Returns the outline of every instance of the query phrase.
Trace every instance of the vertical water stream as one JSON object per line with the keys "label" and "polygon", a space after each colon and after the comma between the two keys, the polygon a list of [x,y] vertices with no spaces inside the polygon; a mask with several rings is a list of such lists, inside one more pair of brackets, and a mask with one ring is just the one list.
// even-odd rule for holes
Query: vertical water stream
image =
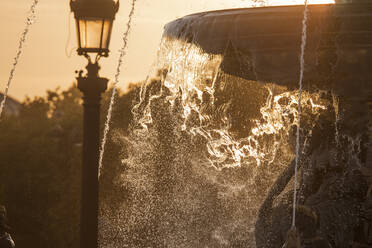
{"label": "vertical water stream", "polygon": [[135,8],[136,0],[133,0],[132,3],[128,21],[126,25],[126,30],[123,35],[123,44],[121,50],[120,48],[120,53],[116,71],[115,78],[112,91],[109,107],[107,115],[104,129],[103,138],[101,144],[99,160],[99,173],[98,177],[100,177],[101,173],[103,158],[105,150],[106,140],[107,142],[107,136],[110,129],[110,124],[112,116],[112,110],[115,103],[116,92],[117,90],[117,86],[119,82],[119,77],[121,73],[121,65],[122,67],[124,57],[126,53],[126,49],[128,45],[128,37],[130,33],[132,21],[135,10]]}
{"label": "vertical water stream", "polygon": [[302,107],[301,102],[304,71],[305,63],[304,58],[306,45],[307,33],[307,29],[308,7],[308,2],[309,1],[305,0],[304,10],[304,14],[302,22],[302,34],[301,43],[300,66],[299,87],[298,114],[297,124],[296,139],[296,156],[295,160],[296,164],[295,166],[294,183],[293,207],[292,227],[295,227],[296,210],[297,192],[297,177],[300,155],[300,139],[301,119],[301,115]]}
{"label": "vertical water stream", "polygon": [[34,0],[30,8],[30,10],[26,21],[26,25],[23,31],[19,40],[19,43],[16,55],[14,59],[13,65],[6,85],[3,98],[0,104],[0,118],[1,118],[6,102],[10,86],[12,81],[20,58],[22,53],[24,44],[25,42],[31,26],[34,22],[36,18],[36,8],[39,2],[39,0]]}

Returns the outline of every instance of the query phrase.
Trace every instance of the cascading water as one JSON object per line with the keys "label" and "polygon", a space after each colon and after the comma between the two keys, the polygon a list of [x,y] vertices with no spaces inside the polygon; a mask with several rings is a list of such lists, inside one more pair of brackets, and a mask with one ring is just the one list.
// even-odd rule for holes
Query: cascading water
{"label": "cascading water", "polygon": [[[366,184],[359,171],[364,165],[365,123],[363,118],[356,117],[364,105],[348,98],[348,94],[363,97],[357,86],[346,92],[334,86],[347,87],[350,79],[343,81],[347,74],[337,75],[348,70],[350,63],[358,63],[349,45],[344,47],[332,36],[350,29],[349,25],[339,25],[341,17],[349,23],[356,16],[347,9],[334,11],[337,22],[333,22],[327,7],[309,7],[309,34],[306,46],[306,70],[304,70],[304,58],[306,31],[303,6],[219,11],[191,15],[167,24],[159,50],[156,76],[142,85],[132,109],[132,121],[129,131],[117,129],[112,132],[113,141],[122,148],[122,169],[113,180],[123,194],[111,201],[101,202],[101,245],[105,247],[242,247],[277,248],[285,242],[286,233],[294,221],[304,244],[324,244],[339,247],[359,238],[352,236],[359,223]],[[298,46],[301,42],[301,67],[298,68]],[[295,176],[296,156],[299,173]],[[369,54],[356,50],[360,56]],[[300,72],[300,92],[297,84]],[[331,20],[328,27],[325,20]],[[318,25],[325,25],[323,30]]]}
{"label": "cascading water", "polygon": [[[135,118],[128,138],[116,132],[116,138],[126,149],[123,161],[126,171],[119,180],[123,188],[131,190],[130,203],[119,210],[114,223],[108,224],[108,219],[104,228],[105,236],[114,235],[117,243],[113,244],[106,240],[105,247],[127,247],[163,246],[168,247],[193,247],[210,246],[235,247],[236,242],[242,242],[249,247],[254,247],[254,225],[259,207],[265,194],[275,178],[294,157],[294,129],[298,120],[298,92],[290,91],[272,84],[261,85],[224,74],[220,69],[222,57],[206,54],[196,46],[185,42],[175,41],[164,38],[159,53],[159,78],[142,85],[140,100],[133,109]],[[302,98],[303,110],[308,116],[303,121],[310,131],[312,124],[330,104],[328,100],[324,100],[321,93],[311,94],[305,92]],[[249,91],[243,90],[249,85]],[[238,232],[240,237],[234,237]]]}
{"label": "cascading water", "polygon": [[6,86],[4,93],[4,96],[0,104],[0,118],[1,118],[6,102],[10,86],[12,81],[21,55],[23,50],[23,47],[27,37],[27,35],[31,26],[34,22],[36,18],[36,8],[39,2],[39,0],[34,0],[30,8],[29,14],[26,21],[26,25],[22,33],[20,38],[17,52],[15,58],[14,56],[14,61]]}

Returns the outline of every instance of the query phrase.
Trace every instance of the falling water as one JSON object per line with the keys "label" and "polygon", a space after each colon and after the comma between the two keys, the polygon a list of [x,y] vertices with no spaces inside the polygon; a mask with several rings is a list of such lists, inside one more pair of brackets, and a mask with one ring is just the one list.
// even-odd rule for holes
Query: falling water
{"label": "falling water", "polygon": [[305,0],[304,13],[302,24],[302,34],[301,45],[300,64],[300,68],[299,89],[299,93],[298,98],[299,96],[298,105],[298,113],[296,137],[296,156],[295,160],[296,164],[295,166],[294,183],[293,206],[292,227],[295,227],[296,210],[297,198],[297,178],[298,168],[300,153],[300,139],[301,117],[301,113],[302,109],[301,102],[303,82],[304,70],[305,63],[304,58],[306,45],[307,33],[307,27],[308,9],[307,0]]}
{"label": "falling water", "polygon": [[[133,121],[127,136],[117,130],[112,136],[124,148],[122,162],[126,171],[115,180],[126,192],[130,192],[129,199],[112,219],[106,210],[102,218],[101,230],[105,234],[101,241],[107,247],[187,247],[207,246],[212,247],[234,247],[234,236],[237,232],[249,247],[254,247],[254,228],[259,207],[272,183],[293,158],[294,149],[289,134],[298,121],[299,114],[297,109],[299,96],[297,91],[288,91],[285,87],[269,84],[261,85],[255,81],[244,80],[224,73],[220,67],[224,56],[208,54],[194,44],[181,41],[164,38],[161,44],[157,66],[159,70],[158,77],[143,85],[137,103],[133,108]],[[327,104],[318,93],[303,92],[301,98],[303,110],[309,118],[303,118],[303,123],[309,126],[320,117]],[[215,213],[226,210],[225,214]]]}
{"label": "falling water", "polygon": [[106,119],[103,137],[101,144],[99,162],[99,172],[98,177],[100,177],[101,173],[103,158],[108,133],[110,129],[110,124],[112,116],[112,112],[115,101],[117,86],[119,82],[119,78],[121,71],[121,67],[123,63],[124,56],[126,55],[126,50],[128,43],[128,37],[130,33],[132,21],[135,10],[135,8],[136,0],[133,0],[132,3],[128,21],[126,25],[126,30],[123,35],[123,42],[122,47],[120,50],[119,58],[114,81],[109,107]]}
{"label": "falling water", "polygon": [[[113,164],[108,188],[112,194],[105,194],[105,199],[101,202],[100,241],[103,247],[178,247],[182,248],[201,247],[254,247],[277,246],[283,238],[283,229],[295,224],[297,217],[298,230],[302,232],[300,224],[307,225],[307,221],[302,223],[300,213],[295,212],[297,203],[306,205],[308,200],[314,199],[323,205],[319,207],[322,211],[325,203],[317,193],[324,193],[312,186],[312,181],[321,172],[324,177],[319,183],[327,186],[329,174],[339,173],[340,184],[336,180],[335,191],[347,194],[349,185],[347,176],[360,166],[362,146],[361,136],[349,130],[345,99],[333,97],[329,89],[319,90],[318,84],[328,87],[323,81],[303,86],[305,63],[304,59],[307,33],[307,2],[303,12],[299,83],[296,74],[282,77],[266,65],[266,60],[287,56],[292,62],[293,51],[278,54],[269,52],[261,59],[255,42],[239,50],[241,42],[234,27],[226,38],[226,50],[222,41],[216,52],[197,41],[209,34],[200,22],[207,22],[207,27],[220,27],[210,18],[186,17],[167,25],[158,55],[157,75],[148,78],[141,88],[134,90],[135,96],[129,129],[118,128],[110,136],[120,159],[118,164]],[[327,218],[318,214],[323,223],[318,232],[327,234],[328,223]],[[278,181],[286,188],[277,190],[277,195],[271,198],[271,189],[277,189]],[[299,89],[293,90],[292,76],[297,78]],[[303,166],[301,177],[297,174],[299,164]],[[294,180],[294,193],[287,181]],[[264,208],[267,199],[271,200],[269,209]],[[293,211],[287,212],[288,206],[293,204]],[[340,150],[334,146],[335,141],[340,143]],[[302,181],[297,188],[297,179]],[[335,154],[345,156],[339,159]],[[210,42],[215,45],[216,38]]]}
{"label": "falling water", "polygon": [[26,25],[23,31],[19,40],[19,43],[17,52],[15,57],[14,58],[13,66],[12,67],[5,90],[4,94],[3,99],[0,104],[0,119],[6,103],[9,89],[15,73],[20,57],[22,53],[23,47],[27,37],[27,35],[31,26],[34,22],[36,18],[36,8],[38,4],[39,0],[34,0],[32,4],[26,21]]}

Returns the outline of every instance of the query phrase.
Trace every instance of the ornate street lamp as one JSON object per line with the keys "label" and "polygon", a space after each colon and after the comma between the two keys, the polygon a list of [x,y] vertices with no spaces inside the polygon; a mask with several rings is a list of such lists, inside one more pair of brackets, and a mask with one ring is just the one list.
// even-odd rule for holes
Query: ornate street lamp
{"label": "ornate street lamp", "polygon": [[112,0],[71,0],[70,4],[71,8],[75,15],[77,31],[78,49],[78,55],[86,55],[89,53],[95,53],[98,55],[107,57],[109,52],[109,46],[111,33],[114,19],[119,7],[119,3]]}
{"label": "ornate street lamp", "polygon": [[[88,59],[87,74],[83,76],[83,71],[80,71],[77,79],[78,87],[83,93],[84,118],[83,131],[83,156],[82,179],[81,216],[81,248],[97,248],[98,226],[98,177],[99,149],[100,139],[99,135],[100,129],[100,105],[101,95],[107,88],[108,79],[99,77],[98,72],[100,68],[98,64],[99,57],[107,57],[109,53],[109,46],[111,33],[114,19],[119,7],[119,3],[112,0],[71,0],[70,5],[76,20],[78,47],[77,51],[79,55],[83,55]],[[95,53],[95,60],[93,64],[90,55]]]}

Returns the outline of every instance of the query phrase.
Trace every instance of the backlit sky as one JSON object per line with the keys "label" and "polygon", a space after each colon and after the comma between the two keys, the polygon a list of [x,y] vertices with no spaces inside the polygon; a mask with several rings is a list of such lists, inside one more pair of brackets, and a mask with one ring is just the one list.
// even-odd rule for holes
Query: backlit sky
{"label": "backlit sky", "polygon": [[[47,89],[54,89],[59,86],[63,89],[67,88],[74,82],[75,70],[83,68],[86,64],[86,60],[78,56],[73,49],[76,45],[74,20],[69,8],[69,0],[40,0],[37,9],[37,20],[32,27],[26,41],[21,58],[11,85],[9,95],[21,101],[26,96],[44,95]],[[137,3],[126,55],[120,79],[120,87],[124,88],[130,82],[137,82],[145,78],[154,60],[158,44],[165,24],[177,18],[192,13],[218,9],[244,7],[248,7],[253,4],[248,0],[137,0]],[[0,5],[0,47],[1,51],[0,70],[0,92],[4,91],[18,46],[19,38],[25,26],[25,20],[33,0],[1,0]],[[118,51],[122,44],[121,36],[124,30],[130,8],[130,0],[121,0],[121,6],[115,21],[110,47],[111,53],[109,57],[100,59],[102,68],[100,75],[112,79],[114,78],[118,57]],[[272,0],[270,5],[279,3],[286,4],[301,3],[301,0]],[[66,44],[72,53],[70,59],[66,54],[65,50]],[[333,0],[312,0],[313,3],[325,3]],[[69,18],[70,22],[70,40],[68,40],[69,32]]]}

